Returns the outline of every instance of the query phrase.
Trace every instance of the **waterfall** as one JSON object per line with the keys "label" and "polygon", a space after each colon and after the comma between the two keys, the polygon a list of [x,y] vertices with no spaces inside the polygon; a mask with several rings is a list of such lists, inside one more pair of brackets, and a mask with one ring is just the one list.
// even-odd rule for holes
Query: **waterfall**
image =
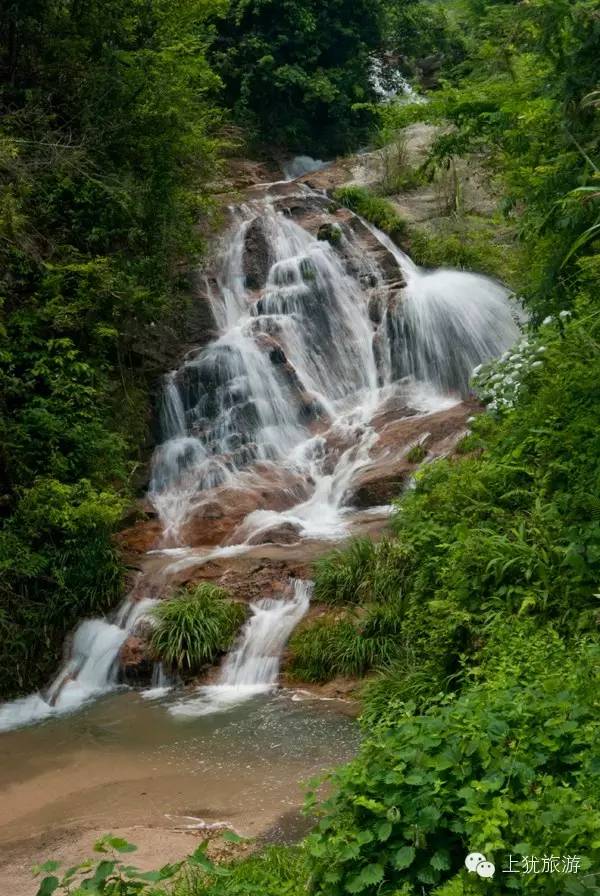
{"label": "waterfall", "polygon": [[313,583],[300,580],[292,580],[293,596],[289,599],[264,599],[252,604],[250,618],[243,628],[237,643],[225,659],[217,684],[199,687],[195,697],[179,701],[170,708],[171,713],[178,716],[194,717],[224,710],[258,694],[269,692],[276,685],[282,652],[292,631],[308,610]]}
{"label": "waterfall", "polygon": [[440,390],[466,392],[472,371],[477,365],[500,354],[515,343],[519,335],[519,324],[525,319],[517,304],[508,302],[509,291],[499,283],[485,276],[448,269],[429,270],[420,268],[383,233],[367,223],[368,228],[395,258],[403,272],[406,281],[401,304],[387,319],[392,379],[409,375],[418,381],[428,383]]}
{"label": "waterfall", "polygon": [[326,167],[331,163],[305,155],[299,155],[288,161],[282,165],[284,176],[287,180],[294,180],[306,174],[315,172],[321,170]]}
{"label": "waterfall", "polygon": [[51,684],[45,692],[34,694],[0,705],[0,731],[12,729],[79,708],[88,700],[114,689],[118,684],[119,668],[117,660],[120,650],[127,638],[147,616],[157,601],[149,599],[135,601],[128,597],[111,619],[92,619],[82,621],[74,632],[68,658]]}
{"label": "waterfall", "polygon": [[[387,236],[358,218],[360,226],[338,226],[338,243],[317,238],[288,212],[297,194],[280,201],[268,196],[234,209],[232,228],[224,241],[209,295],[219,330],[218,338],[165,377],[164,442],[155,452],[150,497],[164,526],[165,546],[185,544],[185,524],[201,510],[208,494],[245,494],[253,484],[260,492],[278,475],[304,484],[305,494],[286,510],[261,507],[248,512],[227,543],[250,543],[284,522],[302,537],[338,538],[348,530],[344,503],[352,477],[369,461],[369,453],[378,436],[371,423],[375,410],[394,395],[422,414],[419,398],[427,393],[429,410],[442,409],[466,394],[473,367],[507,350],[519,337],[518,308],[505,287],[487,277],[459,271],[419,269]],[[326,214],[327,202],[302,184],[297,201]],[[342,443],[344,450],[332,457],[331,441]],[[332,437],[329,441],[314,431],[328,427]],[[365,251],[364,231],[372,241],[372,251]]]}
{"label": "waterfall", "polygon": [[153,665],[150,688],[141,692],[144,699],[152,700],[160,698],[169,693],[176,684],[176,679],[170,674],[165,669],[162,662],[155,662]]}
{"label": "waterfall", "polygon": [[[306,538],[339,540],[353,530],[352,483],[371,460],[382,430],[377,417],[429,415],[456,405],[467,393],[473,367],[509,350],[519,337],[519,309],[506,288],[485,276],[457,271],[420,269],[384,234],[350,212],[332,216],[329,200],[303,184],[281,183],[231,210],[231,226],[217,251],[214,272],[206,278],[206,292],[219,333],[206,347],[188,353],[179,367],[165,375],[160,410],[161,441],[153,455],[149,495],[163,527],[163,541],[156,551],[173,560],[160,572],[165,583],[188,567],[241,553],[260,543],[279,543],[282,536],[298,541]],[[112,619],[85,620],[74,634],[69,658],[45,694],[37,694],[0,706],[0,731],[73,709],[118,683],[118,651],[154,602],[128,600]],[[273,687],[285,641],[308,607],[310,585],[295,581],[293,599],[257,601],[239,642],[223,665],[219,682],[171,708],[177,715],[204,714]],[[159,666],[150,697],[170,687]],[[297,159],[292,173],[319,165],[312,160]],[[217,528],[228,513],[233,521],[227,530]],[[198,523],[189,540],[187,526]]]}

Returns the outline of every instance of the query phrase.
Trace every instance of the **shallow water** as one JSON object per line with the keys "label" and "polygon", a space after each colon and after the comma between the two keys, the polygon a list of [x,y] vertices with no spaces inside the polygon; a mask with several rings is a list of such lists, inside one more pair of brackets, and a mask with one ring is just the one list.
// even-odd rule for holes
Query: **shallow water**
{"label": "shallow water", "polygon": [[359,739],[357,723],[339,712],[340,704],[309,698],[301,701],[291,690],[260,697],[219,714],[190,717],[173,716],[167,709],[179,698],[175,692],[157,700],[144,700],[138,692],[113,693],[73,714],[0,735],[0,852],[5,859],[27,839],[32,849],[37,836],[48,842],[48,832],[122,827],[139,822],[172,830],[202,830],[202,824],[229,823],[243,835],[256,836],[271,830],[284,839],[296,835],[302,828],[297,812],[303,797],[302,781],[354,755]]}

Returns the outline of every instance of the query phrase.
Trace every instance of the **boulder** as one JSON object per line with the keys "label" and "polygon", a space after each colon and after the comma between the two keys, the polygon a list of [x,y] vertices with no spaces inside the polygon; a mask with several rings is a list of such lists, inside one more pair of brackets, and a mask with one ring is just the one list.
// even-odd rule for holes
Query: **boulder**
{"label": "boulder", "polygon": [[119,662],[123,676],[126,681],[138,684],[143,682],[147,683],[151,678],[153,666],[153,661],[150,655],[148,642],[145,638],[138,635],[130,635],[126,640],[122,646],[119,655]]}

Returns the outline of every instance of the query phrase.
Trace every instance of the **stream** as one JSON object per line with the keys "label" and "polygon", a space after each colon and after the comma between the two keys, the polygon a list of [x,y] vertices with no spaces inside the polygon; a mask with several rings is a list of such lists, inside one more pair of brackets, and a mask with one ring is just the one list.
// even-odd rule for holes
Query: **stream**
{"label": "stream", "polygon": [[[243,834],[293,838],[302,832],[297,810],[302,800],[300,781],[353,755],[359,741],[355,724],[339,710],[342,705],[278,688],[279,665],[288,637],[310,608],[310,560],[354,534],[385,529],[392,499],[414,471],[407,457],[413,445],[425,446],[428,461],[448,453],[468,428],[470,375],[475,366],[506,351],[518,339],[520,311],[502,284],[472,273],[420,270],[388,237],[347,210],[338,208],[300,179],[250,188],[243,202],[226,210],[230,221],[209,265],[199,276],[202,287],[195,301],[204,303],[212,318],[214,339],[187,352],[178,368],[165,374],[160,409],[161,439],[153,457],[148,496],[151,513],[124,538],[137,553],[138,576],[124,604],[105,619],[84,620],[68,642],[64,664],[47,689],[0,706],[0,842],[15,896],[32,892],[23,881],[24,869],[46,845],[78,858],[84,832],[137,828],[137,837],[161,851],[148,832],[163,830],[169,859],[193,848],[192,835],[205,824],[230,823]],[[128,688],[122,653],[133,638],[143,639],[152,623],[152,607],[179,586],[200,577],[230,585],[235,596],[250,603],[249,617],[231,651],[210,681],[182,690],[157,662],[152,681],[139,691]],[[170,835],[187,838],[184,848],[173,846]]]}

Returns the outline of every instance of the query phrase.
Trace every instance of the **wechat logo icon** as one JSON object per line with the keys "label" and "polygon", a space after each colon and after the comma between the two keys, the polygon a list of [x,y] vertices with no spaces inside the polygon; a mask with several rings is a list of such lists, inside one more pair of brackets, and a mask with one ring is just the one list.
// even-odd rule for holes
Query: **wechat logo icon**
{"label": "wechat logo icon", "polygon": [[468,871],[476,873],[483,878],[492,878],[495,872],[495,867],[493,863],[488,861],[483,853],[473,852],[468,854],[465,860],[465,865]]}

